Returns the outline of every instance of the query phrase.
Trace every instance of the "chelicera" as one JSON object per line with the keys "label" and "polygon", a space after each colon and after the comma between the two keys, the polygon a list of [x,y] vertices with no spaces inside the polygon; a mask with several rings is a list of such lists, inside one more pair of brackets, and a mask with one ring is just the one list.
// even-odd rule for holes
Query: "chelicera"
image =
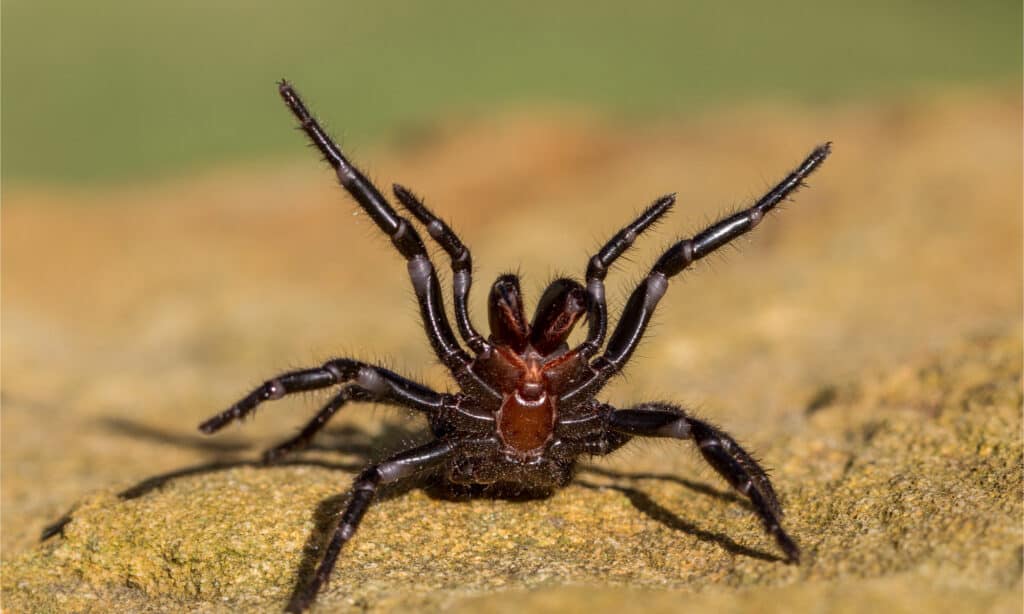
{"label": "chelicera", "polygon": [[[518,278],[511,274],[501,275],[492,286],[488,300],[490,335],[485,337],[475,327],[467,307],[472,275],[471,254],[454,232],[405,187],[394,185],[394,196],[448,255],[453,273],[454,312],[457,328],[468,350],[463,348],[448,321],[436,272],[418,231],[346,157],[311,115],[290,83],[280,82],[279,93],[312,142],[336,172],[341,184],[404,256],[430,344],[459,387],[459,393],[440,393],[383,368],[348,358],[335,358],[318,367],[288,372],[267,381],[232,406],[199,426],[207,434],[252,413],[259,404],[301,391],[337,387],[336,394],[297,435],[264,453],[268,463],[307,445],[335,413],[351,401],[394,405],[420,412],[427,418],[434,439],[366,468],[354,480],[347,504],[314,575],[288,606],[294,612],[307,608],[331,574],[342,546],[352,538],[380,486],[415,476],[427,476],[452,490],[543,497],[570,483],[578,457],[607,455],[637,437],[662,437],[692,440],[709,465],[747,499],[789,562],[798,562],[799,547],[781,526],[782,509],[764,468],[726,432],[670,403],[646,402],[621,410],[597,400],[596,395],[628,363],[671,279],[693,263],[754,228],[765,216],[799,187],[830,153],[830,143],[816,147],[802,163],[752,206],[716,222],[693,237],[677,241],[658,260],[630,296],[606,345],[608,323],[604,281],[610,266],[674,204],[674,195],[662,196],[608,241],[588,262],[584,284],[563,277],[548,285],[528,322]],[[570,349],[567,338],[581,318],[589,321],[585,340]]]}

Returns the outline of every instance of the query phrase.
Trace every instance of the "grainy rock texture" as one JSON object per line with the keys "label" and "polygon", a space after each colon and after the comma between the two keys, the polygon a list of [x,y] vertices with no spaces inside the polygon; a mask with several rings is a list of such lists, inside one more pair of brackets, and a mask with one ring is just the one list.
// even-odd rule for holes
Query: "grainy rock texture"
{"label": "grainy rock texture", "polygon": [[[588,251],[657,194],[679,190],[677,213],[611,277],[621,296],[667,241],[755,195],[822,139],[835,141],[835,154],[795,203],[760,226],[749,242],[672,283],[641,358],[604,398],[621,405],[652,398],[679,401],[729,430],[767,462],[787,513],[786,526],[804,548],[804,564],[786,566],[750,511],[684,442],[643,442],[583,467],[575,484],[545,501],[442,501],[414,488],[393,491],[371,510],[316,608],[321,611],[443,609],[459,612],[732,611],[1021,611],[1022,543],[1020,98],[996,94],[801,113],[749,108],[695,122],[628,132],[577,120],[514,118],[437,134],[426,141],[354,156],[382,183],[401,180],[428,197],[475,251],[478,309],[488,284],[500,270],[519,266],[532,297],[555,272],[582,273]],[[317,401],[300,399],[269,405],[244,426],[208,439],[193,431],[196,424],[275,371],[341,354],[385,362],[438,388],[447,385],[418,330],[402,263],[312,160],[301,167],[99,193],[5,192],[2,494],[4,611],[277,611],[310,568],[355,470],[421,437],[418,419],[382,409],[347,408],[311,451],[278,468],[257,467],[258,451],[293,432]]]}

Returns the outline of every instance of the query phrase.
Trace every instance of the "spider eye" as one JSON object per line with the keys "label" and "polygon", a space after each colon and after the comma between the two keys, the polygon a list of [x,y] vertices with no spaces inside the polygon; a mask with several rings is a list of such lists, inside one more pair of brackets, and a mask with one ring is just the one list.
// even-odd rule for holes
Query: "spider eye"
{"label": "spider eye", "polygon": [[489,320],[491,331],[491,340],[498,345],[506,345],[518,352],[522,352],[526,347],[530,335],[529,328],[525,319],[518,277],[512,274],[507,274],[499,277],[492,287],[489,299]]}
{"label": "spider eye", "polygon": [[531,327],[530,342],[540,354],[549,354],[565,343],[569,335],[580,318],[587,313],[589,305],[587,293],[581,285],[575,281],[563,278],[553,281],[545,291],[538,304]]}

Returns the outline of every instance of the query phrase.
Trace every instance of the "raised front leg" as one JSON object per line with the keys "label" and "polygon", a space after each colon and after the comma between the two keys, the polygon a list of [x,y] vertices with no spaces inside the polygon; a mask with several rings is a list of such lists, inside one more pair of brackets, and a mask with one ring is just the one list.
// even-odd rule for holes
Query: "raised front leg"
{"label": "raised front leg", "polygon": [[604,354],[591,363],[593,374],[575,389],[566,393],[562,398],[585,397],[595,395],[607,381],[624,367],[641,340],[655,308],[667,289],[669,279],[686,269],[689,265],[751,230],[786,197],[803,185],[804,179],[820,166],[830,152],[830,143],[818,147],[792,172],[752,206],[713,224],[692,238],[682,240],[669,248],[655,264],[649,274],[637,287],[629,298]]}
{"label": "raised front leg", "polygon": [[380,486],[403,479],[437,466],[451,455],[452,449],[449,444],[437,441],[402,452],[379,464],[365,469],[354,481],[347,506],[328,544],[323,557],[310,583],[294,597],[286,610],[290,612],[300,612],[308,608],[323,585],[327,583],[342,547],[355,533]]}
{"label": "raised front leg", "polygon": [[373,184],[348,160],[307,109],[291,85],[283,80],[279,87],[280,94],[300,123],[303,130],[335,171],[341,184],[385,234],[387,234],[396,248],[407,261],[408,270],[420,308],[424,326],[431,344],[440,361],[462,382],[471,377],[468,370],[469,357],[459,345],[449,324],[441,297],[439,281],[419,234],[408,220],[398,215]]}
{"label": "raised front leg", "polygon": [[469,250],[447,224],[430,211],[411,191],[401,185],[395,184],[392,189],[396,197],[410,213],[414,215],[427,229],[429,235],[442,247],[449,257],[453,273],[452,279],[454,299],[455,317],[458,328],[466,344],[477,354],[483,354],[491,351],[491,346],[472,324],[468,307],[468,298],[472,282],[472,258]]}
{"label": "raised front leg", "polygon": [[608,426],[609,431],[633,436],[662,437],[693,440],[704,458],[733,488],[748,497],[756,512],[763,522],[766,531],[772,535],[790,562],[795,563],[799,562],[799,548],[781,526],[782,511],[775,492],[765,471],[733,438],[723,431],[703,421],[689,416],[680,408],[664,403],[650,403],[640,405],[635,408],[615,411],[610,414]]}
{"label": "raised front leg", "polygon": [[606,243],[589,261],[586,273],[587,290],[589,301],[589,326],[587,339],[575,349],[582,360],[589,360],[603,345],[607,330],[607,308],[605,296],[604,280],[610,267],[634,242],[638,236],[669,211],[675,201],[675,194],[670,194],[660,198],[639,215],[633,222],[623,228]]}

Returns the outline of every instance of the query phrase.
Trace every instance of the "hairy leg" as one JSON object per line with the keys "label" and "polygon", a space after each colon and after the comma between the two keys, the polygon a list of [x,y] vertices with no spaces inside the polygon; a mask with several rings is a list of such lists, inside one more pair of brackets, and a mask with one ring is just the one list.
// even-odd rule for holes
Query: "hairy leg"
{"label": "hairy leg", "polygon": [[344,388],[327,402],[297,435],[265,451],[262,458],[265,464],[273,464],[290,453],[308,447],[315,435],[324,428],[331,417],[346,405],[350,401],[387,402],[382,398],[377,398],[369,391],[356,385],[352,385]]}
{"label": "hairy leg", "polygon": [[330,138],[312,115],[289,83],[282,81],[279,85],[280,95],[299,121],[302,129],[335,171],[341,184],[388,237],[406,260],[409,273],[419,305],[425,329],[431,344],[440,361],[461,381],[474,378],[468,369],[469,357],[458,343],[447,319],[437,276],[420,236],[410,222],[395,211],[378,190],[343,154],[335,142]]}
{"label": "hairy leg", "polygon": [[490,352],[491,346],[472,324],[468,308],[468,298],[472,282],[472,260],[470,252],[450,227],[428,209],[416,195],[406,188],[398,184],[393,184],[393,191],[396,197],[413,216],[426,227],[428,233],[444,250],[450,258],[453,275],[453,286],[455,317],[458,328],[467,345],[477,354]]}
{"label": "hairy leg", "polygon": [[752,206],[716,222],[692,238],[681,240],[668,249],[655,264],[651,271],[630,296],[604,354],[591,363],[592,375],[574,389],[563,394],[563,399],[592,396],[613,376],[623,368],[640,342],[655,308],[667,289],[669,279],[683,271],[691,264],[751,230],[784,199],[804,184],[804,180],[821,165],[830,152],[830,143],[818,147],[792,172]]}
{"label": "hairy leg", "polygon": [[790,562],[796,563],[799,559],[799,548],[781,526],[782,510],[774,490],[766,473],[759,463],[728,434],[714,426],[686,414],[681,408],[665,403],[646,403],[630,409],[616,410],[609,415],[608,431],[634,436],[661,437],[693,440],[707,463],[736,490],[748,497],[768,533],[772,535]]}
{"label": "hairy leg", "polygon": [[325,388],[350,382],[357,383],[360,388],[374,395],[378,399],[407,407],[430,414],[441,411],[451,396],[439,393],[388,370],[351,359],[340,358],[331,360],[319,367],[288,372],[277,376],[265,382],[226,410],[212,417],[200,425],[199,429],[207,434],[216,432],[231,422],[246,417],[265,401],[276,400],[292,393]]}
{"label": "hairy leg", "polygon": [[586,287],[589,298],[589,327],[587,339],[575,349],[582,360],[589,360],[603,345],[607,330],[607,307],[605,297],[604,280],[610,267],[634,242],[638,236],[669,211],[675,201],[675,194],[661,197],[640,214],[637,218],[614,235],[589,261],[586,273]]}
{"label": "hairy leg", "polygon": [[310,583],[294,597],[287,610],[291,612],[300,612],[308,608],[323,585],[327,583],[341,549],[354,535],[380,486],[400,480],[437,466],[451,455],[452,449],[449,444],[437,441],[402,452],[379,464],[366,468],[354,481],[347,506],[328,544],[323,557]]}

